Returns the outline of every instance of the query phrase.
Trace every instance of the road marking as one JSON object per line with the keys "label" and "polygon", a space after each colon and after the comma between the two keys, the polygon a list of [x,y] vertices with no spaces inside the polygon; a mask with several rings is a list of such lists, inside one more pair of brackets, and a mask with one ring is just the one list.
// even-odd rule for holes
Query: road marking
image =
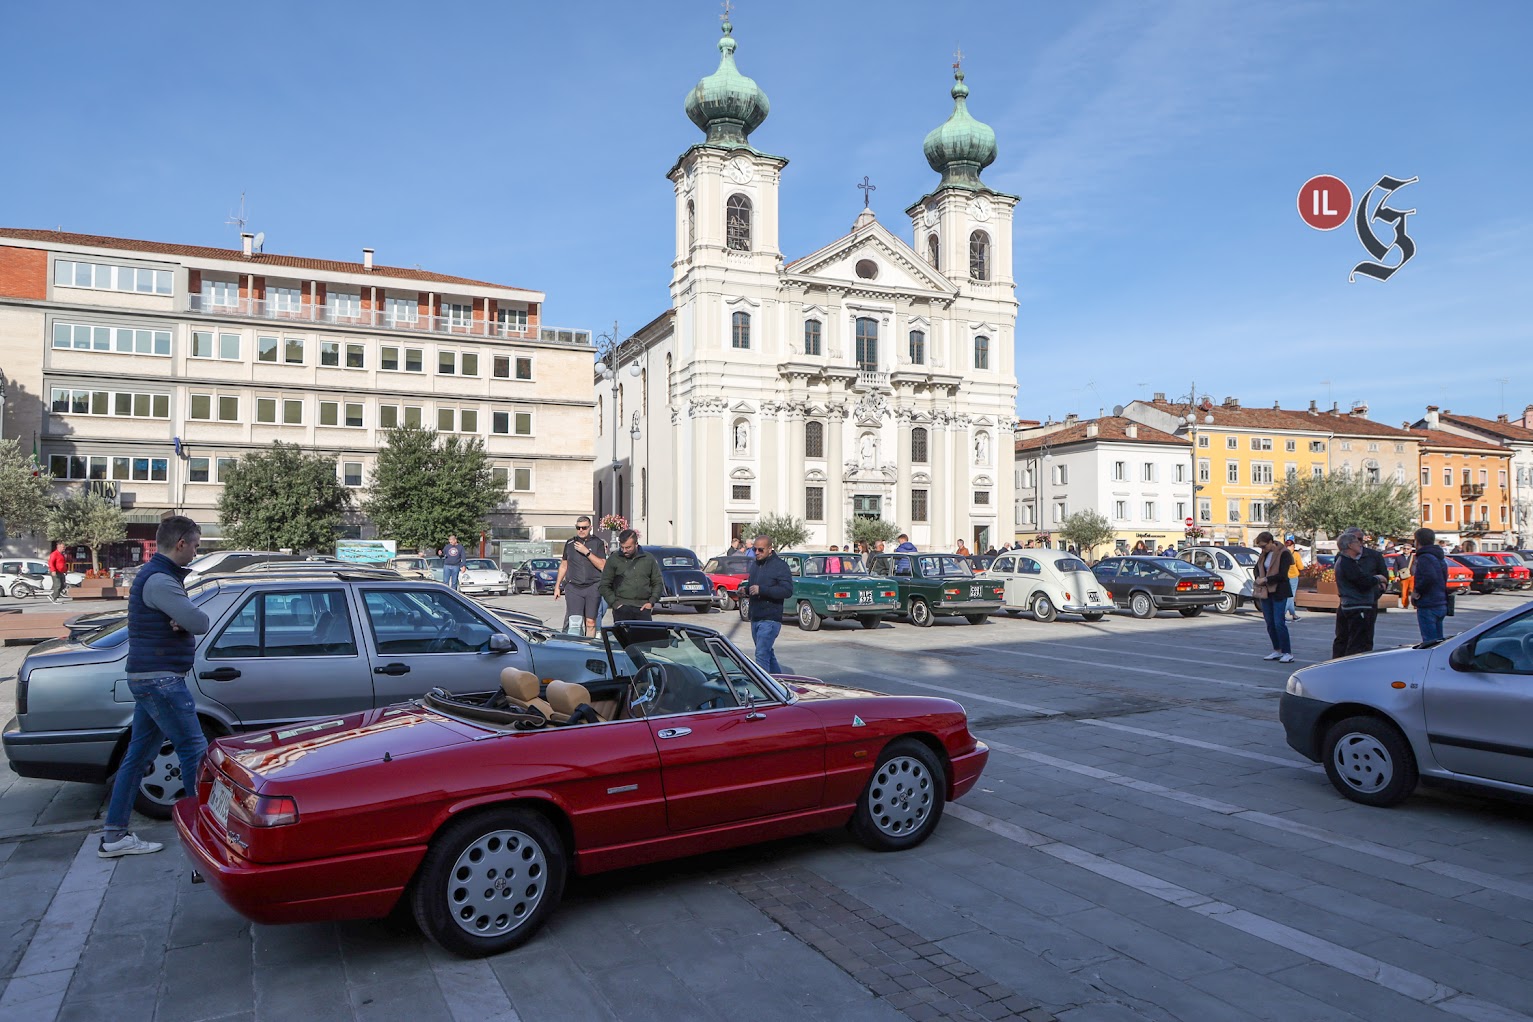
{"label": "road marking", "polygon": [[1441,861],[1416,853],[1337,833],[1306,824],[1120,774],[1026,749],[993,739],[986,734],[983,739],[991,750],[1128,788],[1216,813],[1228,819],[1238,820],[1304,837],[1402,865],[1420,868],[1528,901],[1533,901],[1533,884]]}
{"label": "road marking", "polygon": [[1128,666],[1121,663],[1106,663],[1084,660],[1077,657],[1061,657],[1025,651],[1005,654],[1019,658],[1031,657],[1083,666],[1089,666],[1176,679],[1185,682],[1190,681],[1269,692],[1276,691],[1272,686],[1218,679],[1181,672],[1171,672],[1145,668]]}
{"label": "road marking", "polygon": [[[1228,656],[1221,661],[1197,659],[1181,656],[1146,653],[1136,649],[1131,654],[1137,658],[1145,658],[1203,665],[1225,669],[1231,665]],[[1059,639],[1026,639],[1027,644],[1042,643],[1072,649],[1082,649],[1086,651],[1101,654],[1107,651],[1096,647],[1083,646]],[[1025,653],[1025,649],[1017,651]]]}
{"label": "road marking", "polygon": [[91,834],[86,837],[61,882],[0,1000],[0,1022],[50,1022],[57,1017],[113,874],[117,859],[101,859],[97,853],[99,834]]}
{"label": "road marking", "polygon": [[1032,849],[1276,945],[1284,947],[1318,963],[1342,971],[1423,1003],[1478,1022],[1533,1022],[1532,1017],[1463,992],[1418,973],[1407,970],[1201,894],[1155,876],[1017,826],[967,806],[951,804],[946,812],[965,822]]}
{"label": "road marking", "polygon": [[1317,764],[1287,759],[1162,732],[1139,728],[1094,718],[1081,718],[1078,723],[1117,730],[1240,757],[1275,765],[1307,770],[1324,769]]}
{"label": "road marking", "polygon": [[962,700],[991,703],[1036,714],[1043,717],[1062,716],[1063,711],[980,694],[929,683],[900,678],[892,678],[871,672],[846,667],[836,662],[822,658],[795,655],[794,660],[822,663],[835,668],[838,672],[870,678],[883,682],[893,681],[897,684],[927,689]]}

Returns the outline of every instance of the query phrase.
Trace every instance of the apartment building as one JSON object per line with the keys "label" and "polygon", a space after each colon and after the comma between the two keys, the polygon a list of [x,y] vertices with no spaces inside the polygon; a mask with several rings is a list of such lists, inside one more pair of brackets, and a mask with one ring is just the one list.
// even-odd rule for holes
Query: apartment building
{"label": "apartment building", "polygon": [[[338,479],[361,498],[387,428],[416,424],[483,441],[506,494],[487,522],[489,539],[495,544],[564,539],[574,516],[588,510],[594,449],[590,332],[545,325],[542,292],[376,263],[369,248],[358,263],[263,253],[247,233],[239,250],[33,230],[0,228],[0,363],[6,395],[0,433],[33,450],[63,489],[89,485],[121,502],[134,540],[150,538],[162,515],[183,512],[206,523],[206,537],[218,540],[216,507],[223,477],[240,456],[279,440],[334,459]],[[9,536],[6,550],[36,550],[40,537]],[[375,532],[359,513],[348,525],[349,535],[371,538]]]}
{"label": "apartment building", "polygon": [[[1440,543],[1468,551],[1506,549],[1512,537],[1510,472],[1513,464],[1513,451],[1506,446],[1434,428],[1412,430],[1419,439],[1421,451],[1420,472],[1421,524],[1436,530]],[[1437,409],[1429,409],[1427,421],[1434,421]]]}
{"label": "apartment building", "polygon": [[1530,415],[1525,412],[1522,420],[1514,422],[1504,413],[1494,419],[1460,414],[1428,405],[1425,417],[1412,424],[1417,428],[1438,430],[1503,446],[1511,452],[1511,543],[1521,550],[1533,537],[1533,430],[1527,423]]}
{"label": "apartment building", "polygon": [[1095,510],[1106,517],[1115,529],[1113,552],[1126,553],[1139,541],[1158,550],[1183,539],[1186,518],[1191,516],[1191,448],[1187,440],[1122,417],[1105,417],[1081,421],[1071,414],[1062,423],[1032,424],[1017,432],[1014,466],[1016,541],[1059,545],[1056,533],[1066,517],[1078,510]]}

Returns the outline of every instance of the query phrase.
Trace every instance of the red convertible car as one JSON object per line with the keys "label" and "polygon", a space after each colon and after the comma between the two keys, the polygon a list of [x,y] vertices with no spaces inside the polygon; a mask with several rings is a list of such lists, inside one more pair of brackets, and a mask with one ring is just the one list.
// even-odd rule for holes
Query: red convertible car
{"label": "red convertible car", "polygon": [[214,742],[197,780],[196,796],[176,803],[174,821],[197,874],[245,917],[265,923],[380,917],[406,906],[429,939],[460,956],[486,956],[522,944],[536,932],[559,902],[567,878],[847,825],[856,838],[876,850],[904,850],[924,841],[938,824],[945,802],[969,792],[985,765],[989,749],[971,734],[963,707],[944,698],[884,695],[795,677],[772,677],[711,628],[633,621],[603,631],[611,683],[588,688],[507,669],[498,694],[455,697],[437,689],[419,701]]}
{"label": "red convertible car", "polygon": [[746,580],[754,557],[747,554],[727,554],[709,560],[702,568],[712,584],[717,602],[721,610],[727,611],[735,607],[739,601],[738,589]]}

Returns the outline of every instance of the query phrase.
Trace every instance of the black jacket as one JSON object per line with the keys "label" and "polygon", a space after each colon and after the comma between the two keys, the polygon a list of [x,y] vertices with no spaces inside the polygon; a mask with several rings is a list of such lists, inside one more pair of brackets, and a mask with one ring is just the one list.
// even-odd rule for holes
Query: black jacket
{"label": "black jacket", "polygon": [[1447,602],[1445,558],[1441,547],[1435,544],[1418,547],[1412,566],[1412,598],[1418,608],[1439,610],[1446,609]]}
{"label": "black jacket", "polygon": [[1371,609],[1376,607],[1377,601],[1385,586],[1373,576],[1388,577],[1388,568],[1381,554],[1376,550],[1365,547],[1356,560],[1342,553],[1337,556],[1335,563],[1337,589],[1342,609]]}
{"label": "black jacket", "polygon": [[793,579],[787,563],[774,553],[762,561],[756,561],[751,565],[745,585],[745,591],[748,595],[750,586],[760,586],[759,592],[748,597],[749,619],[753,621],[764,620],[781,620],[784,612],[784,602],[793,595]]}

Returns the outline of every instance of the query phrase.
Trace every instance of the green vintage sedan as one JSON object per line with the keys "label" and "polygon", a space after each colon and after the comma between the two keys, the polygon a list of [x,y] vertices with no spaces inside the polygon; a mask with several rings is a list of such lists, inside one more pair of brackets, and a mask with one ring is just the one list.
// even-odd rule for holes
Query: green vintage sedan
{"label": "green vintage sedan", "polygon": [[[877,628],[883,618],[899,611],[899,601],[896,587],[890,580],[871,577],[859,554],[811,551],[807,552],[778,552],[793,576],[794,593],[784,604],[784,613],[796,616],[800,628],[807,631],[818,630],[825,619],[857,619],[865,629]],[[739,601],[739,612],[742,620],[749,620],[749,598],[742,595]]]}
{"label": "green vintage sedan", "polygon": [[899,595],[899,609],[916,626],[929,627],[938,616],[963,616],[972,624],[982,624],[1003,606],[1004,584],[993,579],[976,576],[968,560],[957,555],[920,553],[893,554],[885,553],[874,555],[871,570],[873,576],[893,580]]}

